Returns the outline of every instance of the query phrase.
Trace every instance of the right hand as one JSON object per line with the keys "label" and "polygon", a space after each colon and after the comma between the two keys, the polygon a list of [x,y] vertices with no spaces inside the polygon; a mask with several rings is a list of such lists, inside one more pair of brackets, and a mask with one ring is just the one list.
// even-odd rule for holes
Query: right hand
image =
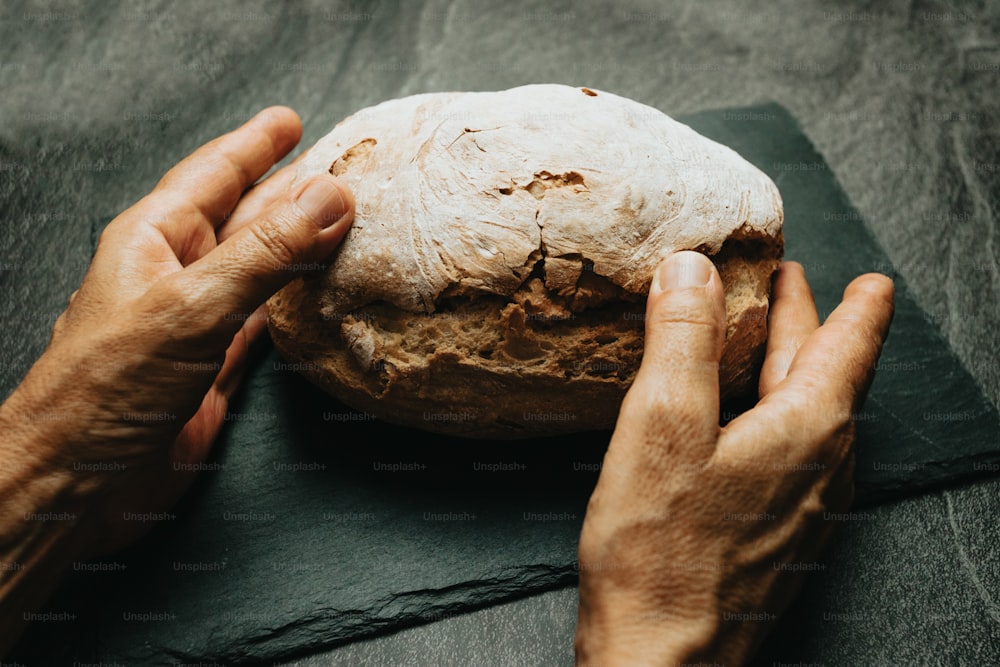
{"label": "right hand", "polygon": [[712,263],[699,253],[681,252],[660,264],[647,303],[645,354],[640,371],[626,397],[585,518],[579,546],[580,600],[576,645],[579,664],[626,665],[661,665],[704,661],[738,665],[746,660],[800,587],[803,572],[820,567],[815,561],[835,524],[822,520],[825,511],[844,512],[853,500],[854,432],[852,416],[861,406],[893,314],[893,284],[887,277],[873,273],[857,278],[846,288],[843,301],[821,327],[801,265],[786,261],[775,281],[765,362],[761,374],[757,406],[720,428],[718,366],[725,334],[725,302],[721,280]]}

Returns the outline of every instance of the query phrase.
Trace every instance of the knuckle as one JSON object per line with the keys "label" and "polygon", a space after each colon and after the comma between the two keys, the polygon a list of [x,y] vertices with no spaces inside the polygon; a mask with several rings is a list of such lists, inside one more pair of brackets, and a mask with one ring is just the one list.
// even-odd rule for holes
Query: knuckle
{"label": "knuckle", "polygon": [[849,406],[843,409],[831,411],[828,425],[830,432],[830,439],[835,440],[849,446],[853,443],[856,430],[855,421],[855,416]]}
{"label": "knuckle", "polygon": [[801,420],[824,425],[839,424],[850,417],[849,410],[845,410],[842,406],[849,404],[838,395],[835,387],[824,381],[814,373],[810,376],[809,381],[802,386],[801,390],[785,397],[797,416]]}
{"label": "knuckle", "polygon": [[158,194],[178,190],[188,190],[196,187],[201,188],[209,183],[221,200],[234,201],[241,195],[251,176],[247,171],[245,166],[228,154],[216,140],[203,146],[199,150],[167,172],[154,189],[154,193]]}
{"label": "knuckle", "polygon": [[295,228],[290,222],[279,216],[251,226],[249,230],[255,241],[274,265],[274,269],[281,269],[295,263],[301,254],[294,237],[289,234],[288,230]]}
{"label": "knuckle", "polygon": [[147,292],[144,298],[144,305],[141,315],[174,332],[181,338],[199,338],[216,331],[219,321],[211,305],[211,291],[205,281],[190,280],[178,272],[159,282]]}
{"label": "knuckle", "polygon": [[121,237],[121,232],[126,223],[121,217],[112,220],[107,224],[103,228],[98,236],[97,245],[98,249],[112,245]]}
{"label": "knuckle", "polygon": [[670,412],[671,406],[668,397],[662,392],[650,388],[639,378],[633,385],[627,393],[622,404],[622,412],[633,418],[641,418],[649,416],[656,416]]}
{"label": "knuckle", "polygon": [[642,425],[647,437],[654,439],[662,439],[672,437],[677,434],[691,431],[694,426],[704,421],[704,407],[667,388],[650,389],[638,381],[627,394],[622,405],[622,414],[626,419]]}
{"label": "knuckle", "polygon": [[818,419],[819,428],[815,440],[818,451],[816,458],[823,461],[832,467],[838,467],[850,454],[853,448],[854,438],[856,430],[853,414],[849,404],[842,404],[839,408],[830,409],[820,412],[814,409],[813,413]]}
{"label": "knuckle", "polygon": [[240,196],[246,184],[252,183],[252,179],[245,165],[231,156],[219,145],[208,147],[202,167],[205,174],[220,179],[220,183],[225,189],[227,196]]}
{"label": "knuckle", "polygon": [[845,417],[839,420],[833,424],[828,446],[830,456],[834,465],[841,464],[853,455],[856,430],[853,414],[848,410],[844,410]]}
{"label": "knuckle", "polygon": [[714,310],[702,299],[690,298],[676,298],[666,299],[656,307],[648,320],[654,327],[668,327],[682,325],[703,328],[714,334],[719,334],[722,324],[716,316]]}
{"label": "knuckle", "polygon": [[786,422],[793,424],[799,423],[809,425],[828,422],[833,416],[838,416],[842,413],[830,407],[838,405],[842,402],[838,400],[831,400],[829,391],[826,384],[812,374],[808,375],[801,373],[799,379],[799,385],[794,392],[784,392],[781,397],[781,402],[786,415]]}

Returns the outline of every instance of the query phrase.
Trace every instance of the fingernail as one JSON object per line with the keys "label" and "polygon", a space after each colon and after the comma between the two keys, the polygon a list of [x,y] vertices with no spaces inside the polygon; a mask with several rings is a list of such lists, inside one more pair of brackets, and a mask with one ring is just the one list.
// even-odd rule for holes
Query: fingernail
{"label": "fingernail", "polygon": [[328,228],[344,217],[348,209],[348,203],[337,184],[328,178],[321,177],[314,179],[308,183],[295,200],[299,207],[316,221],[320,228]]}
{"label": "fingernail", "polygon": [[691,251],[681,251],[669,257],[667,261],[659,266],[656,278],[659,290],[669,290],[705,286],[710,280],[713,268],[710,260],[699,253]]}

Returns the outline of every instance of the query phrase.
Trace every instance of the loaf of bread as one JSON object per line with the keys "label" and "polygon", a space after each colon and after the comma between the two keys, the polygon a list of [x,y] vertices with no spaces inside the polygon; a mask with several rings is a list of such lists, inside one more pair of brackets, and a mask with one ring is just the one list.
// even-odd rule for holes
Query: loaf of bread
{"label": "loaf of bread", "polygon": [[356,195],[356,222],[325,270],[296,279],[269,301],[269,328],[279,352],[315,384],[351,406],[391,422],[437,432],[476,438],[513,438],[611,428],[642,357],[645,298],[658,261],[678,249],[694,249],[713,258],[726,287],[727,335],[719,377],[724,398],[754,390],[765,341],[770,280],[782,256],[782,201],[772,180],[733,151],[701,136],[656,109],[603,91],[549,84],[524,86],[501,92],[424,94],[388,101],[350,116],[314,145],[300,162],[296,182],[329,171],[345,181]]}

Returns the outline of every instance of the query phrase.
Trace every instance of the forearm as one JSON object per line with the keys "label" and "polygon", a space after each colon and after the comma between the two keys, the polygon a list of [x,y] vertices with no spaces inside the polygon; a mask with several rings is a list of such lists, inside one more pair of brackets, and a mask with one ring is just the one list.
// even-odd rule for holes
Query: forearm
{"label": "forearm", "polygon": [[32,411],[22,393],[15,392],[0,408],[0,555],[0,658],[8,652],[37,609],[42,606],[78,553],[79,527],[84,519],[82,497],[71,468],[60,464],[57,447],[48,436],[55,415]]}

